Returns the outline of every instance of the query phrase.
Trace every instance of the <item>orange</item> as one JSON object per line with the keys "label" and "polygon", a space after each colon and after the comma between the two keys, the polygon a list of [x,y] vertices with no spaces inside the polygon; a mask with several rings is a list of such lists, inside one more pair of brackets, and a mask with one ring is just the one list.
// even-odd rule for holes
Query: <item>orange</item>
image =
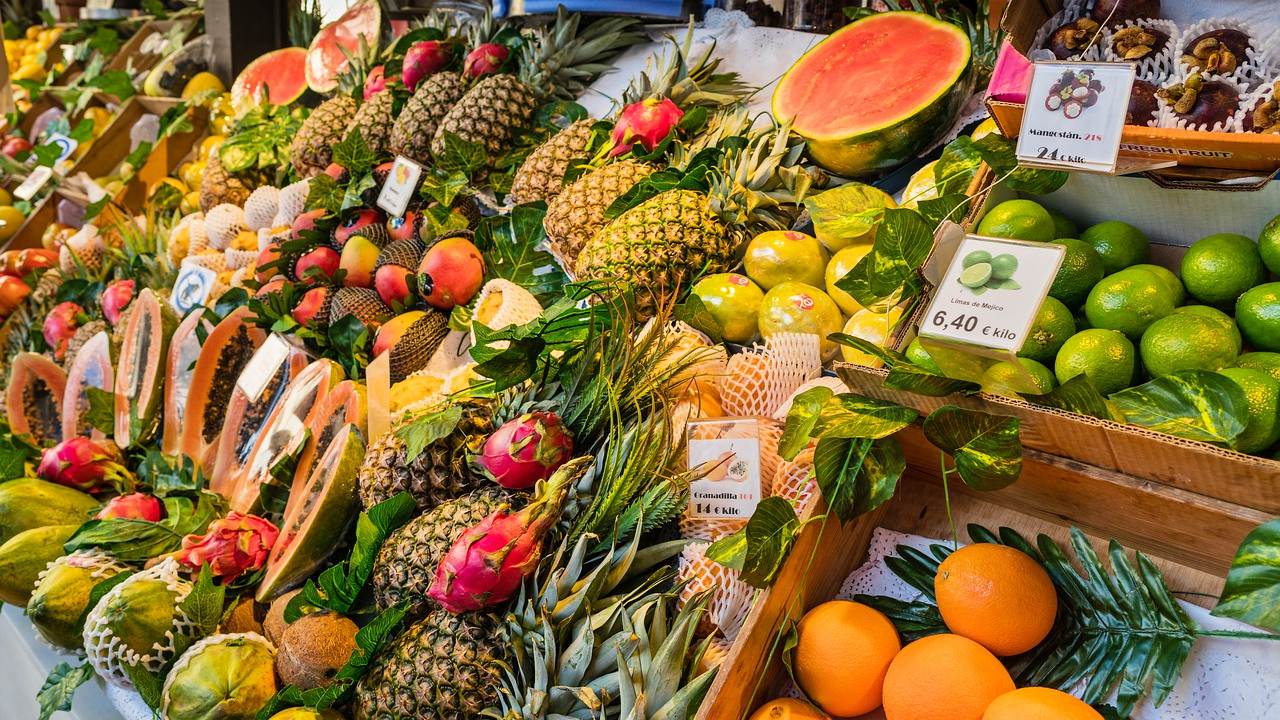
{"label": "orange", "polygon": [[751,715],[750,720],[830,720],[830,717],[808,703],[792,698],[780,698],[765,703]]}
{"label": "orange", "polygon": [[1055,689],[1036,687],[1027,687],[1003,694],[993,701],[982,716],[982,720],[1103,720],[1103,716],[1085,703],[1073,696]]}
{"label": "orange", "polygon": [[1052,628],[1057,610],[1057,595],[1051,580],[1040,564],[1026,554],[1007,546],[987,543],[976,543],[957,550],[941,563],[934,581],[937,605],[945,623],[952,632],[975,641],[998,656],[1013,656],[1032,649],[1046,637]]}
{"label": "orange", "polygon": [[881,705],[881,693],[886,671],[901,647],[896,629],[885,615],[866,605],[848,601],[834,600],[815,607],[804,616],[799,624],[794,666],[797,682],[811,700],[831,715],[846,717],[868,713]]}
{"label": "orange", "polygon": [[922,638],[906,646],[893,660],[884,679],[883,694],[884,711],[887,720],[981,720],[985,709],[994,699],[1014,689],[1014,684],[1006,669],[995,656],[975,642],[959,635],[941,634]]}

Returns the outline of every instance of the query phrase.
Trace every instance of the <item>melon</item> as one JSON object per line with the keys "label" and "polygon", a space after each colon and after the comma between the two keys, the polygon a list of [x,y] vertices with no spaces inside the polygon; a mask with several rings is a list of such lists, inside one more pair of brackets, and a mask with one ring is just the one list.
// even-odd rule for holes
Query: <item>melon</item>
{"label": "melon", "polygon": [[77,353],[68,371],[62,402],[62,437],[66,439],[79,435],[87,435],[98,441],[105,440],[105,434],[87,424],[86,416],[89,406],[88,388],[95,388],[111,393],[114,385],[114,373],[109,336],[104,330],[90,338]]}
{"label": "melon", "polygon": [[337,88],[339,76],[347,66],[351,57],[362,55],[361,38],[370,47],[378,47],[381,28],[381,11],[377,0],[360,0],[336,20],[320,29],[307,50],[305,62],[305,76],[308,86],[317,93],[328,93]]}
{"label": "melon", "polygon": [[339,544],[334,541],[344,535],[357,507],[356,480],[365,452],[364,434],[354,425],[349,424],[340,427],[322,456],[301,486],[292,491],[280,525],[280,533],[272,548],[265,567],[265,573],[256,594],[256,601],[266,604],[314,573]]}
{"label": "melon", "polygon": [[162,452],[167,455],[175,455],[181,453],[182,437],[187,401],[201,347],[199,328],[207,335],[214,327],[204,317],[204,308],[200,307],[188,315],[179,325],[170,339],[165,365]]}
{"label": "melon", "polygon": [[[344,380],[333,387],[318,404],[309,424],[310,438],[299,460],[299,467],[312,468],[316,457],[322,457],[343,427],[353,424],[362,434],[367,432],[367,396],[364,384],[351,380]],[[295,478],[295,488],[307,480],[307,473],[298,473]]]}
{"label": "melon", "polygon": [[799,58],[779,81],[772,98],[773,113],[779,122],[793,122],[793,130],[807,141],[809,156],[829,171],[847,177],[871,175],[901,165],[946,135],[973,89],[970,42],[961,28],[921,13],[900,11],[872,14],[837,31]]}
{"label": "melon", "polygon": [[6,407],[8,419],[12,433],[30,435],[39,446],[48,446],[60,442],[62,438],[62,401],[66,380],[66,373],[58,364],[44,355],[28,352],[21,352],[15,358],[11,366],[9,382],[6,391]]}
{"label": "melon", "polygon": [[146,95],[154,97],[178,97],[189,80],[197,74],[209,70],[214,61],[213,42],[210,35],[199,35],[166,57],[150,70],[143,83],[143,91]]}
{"label": "melon", "polygon": [[[164,374],[164,365],[170,340],[178,321],[170,305],[160,299],[149,287],[141,291],[131,304],[128,321],[125,327],[115,379],[115,443],[122,448],[127,448],[144,440],[154,432],[158,419]],[[135,417],[140,424],[134,425]]]}
{"label": "melon", "polygon": [[230,89],[232,105],[239,114],[264,103],[279,106],[288,105],[299,99],[307,90],[305,67],[307,54],[307,49],[299,47],[289,47],[267,53],[250,62],[237,76]]}
{"label": "melon", "polygon": [[191,375],[183,417],[183,431],[180,450],[207,473],[213,471],[213,452],[217,447],[226,419],[235,383],[257,349],[264,342],[264,333],[251,323],[251,314],[247,308],[241,307],[228,314],[206,337]]}

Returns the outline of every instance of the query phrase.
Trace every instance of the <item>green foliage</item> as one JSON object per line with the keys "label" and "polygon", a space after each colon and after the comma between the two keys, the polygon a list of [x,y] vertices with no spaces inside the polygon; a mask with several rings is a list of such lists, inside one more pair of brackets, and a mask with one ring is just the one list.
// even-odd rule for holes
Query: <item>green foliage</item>
{"label": "green foliage", "polygon": [[918,292],[923,285],[918,273],[933,246],[933,230],[918,212],[908,209],[888,209],[883,211],[883,222],[878,230],[871,250],[858,264],[836,283],[837,287],[847,292],[866,308],[883,310]]}
{"label": "green foliage", "polygon": [[808,211],[816,232],[821,237],[850,242],[863,238],[881,224],[885,211],[883,192],[871,186],[856,182],[852,182],[809,196],[802,202]]}
{"label": "green foliage", "polygon": [[222,497],[214,493],[202,491],[193,498],[186,495],[172,494],[162,499],[166,516],[158,522],[122,518],[89,521],[82,525],[64,546],[68,553],[83,549],[99,548],[125,562],[142,562],[179,549],[183,536],[204,533],[212,521],[226,514],[226,504]]}
{"label": "green foliage", "polygon": [[1280,633],[1280,517],[1259,526],[1249,533],[1240,546],[1232,562],[1219,602],[1213,611],[1214,615],[1233,618]]}
{"label": "green foliage", "polygon": [[41,457],[41,450],[33,441],[30,435],[13,435],[6,420],[1,426],[3,430],[0,434],[0,482],[26,477],[26,467],[27,463],[38,464]]}
{"label": "green foliage", "polygon": [[754,587],[763,588],[771,584],[799,534],[801,526],[792,504],[783,498],[774,496],[766,498],[759,503],[744,529],[711,544],[706,550],[706,557],[721,564],[739,571],[741,579]]}
{"label": "green foliage", "polygon": [[1088,378],[1086,374],[1082,373],[1053,388],[1049,393],[1023,396],[1028,401],[1036,404],[1106,420],[1124,420],[1114,416],[1105,399]]}
{"label": "green foliage", "polygon": [[218,157],[225,171],[234,174],[256,170],[274,172],[276,168],[290,166],[289,148],[305,117],[304,113],[291,111],[288,107],[265,104],[250,110],[238,119],[231,133],[218,149]]}
{"label": "green foliage", "polygon": [[52,670],[37,693],[37,699],[40,710],[38,720],[49,720],[56,711],[71,711],[73,697],[77,688],[94,677],[93,666],[86,662],[74,668],[65,662],[60,662]]}
{"label": "green foliage", "polygon": [[1242,389],[1229,378],[1218,373],[1199,370],[1189,370],[1175,373],[1152,380],[1142,385],[1114,393],[1109,397],[1118,407],[1128,422],[1153,430],[1189,440],[1230,444],[1245,428],[1248,416],[1247,401]]}
{"label": "green foliage", "polygon": [[814,454],[814,476],[831,512],[843,522],[848,522],[881,506],[891,498],[896,490],[896,484],[905,470],[905,460],[900,445],[893,439],[845,438],[825,435],[819,439]]}
{"label": "green foliage", "polygon": [[515,207],[509,215],[499,215],[483,219],[476,228],[475,242],[485,255],[487,276],[506,279],[530,291],[543,306],[562,296],[564,284],[568,281],[567,275],[549,252],[540,247],[547,236],[542,223],[546,210],[545,204],[540,202]]}
{"label": "green foliage", "polygon": [[422,414],[397,428],[394,433],[406,443],[405,457],[407,462],[413,462],[431,444],[448,436],[455,430],[463,415],[463,406],[451,403],[438,410]]}
{"label": "green foliage", "polygon": [[1019,435],[1019,419],[1012,417],[998,416],[954,406],[943,406],[929,415],[923,423],[923,430],[930,442],[953,457],[956,470],[966,485],[979,490],[995,490],[1008,486],[1017,480],[1021,472],[1022,451]]}
{"label": "green foliage", "polygon": [[213,581],[210,567],[206,562],[201,567],[191,590],[179,605],[181,609],[196,628],[200,636],[206,636],[215,633],[223,617],[226,598],[226,587]]}

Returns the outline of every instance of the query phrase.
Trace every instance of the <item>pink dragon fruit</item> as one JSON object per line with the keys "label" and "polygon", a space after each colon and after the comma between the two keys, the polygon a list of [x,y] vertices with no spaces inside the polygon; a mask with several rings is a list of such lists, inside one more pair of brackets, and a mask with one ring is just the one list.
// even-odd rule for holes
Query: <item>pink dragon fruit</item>
{"label": "pink dragon fruit", "polygon": [[243,574],[257,571],[264,566],[279,533],[278,529],[269,521],[254,515],[245,515],[232,511],[225,517],[211,522],[205,535],[189,535],[183,538],[181,549],[172,554],[179,562],[196,571],[204,564],[208,564],[212,575],[226,584]]}
{"label": "pink dragon fruit", "polygon": [[547,482],[539,484],[536,498],[522,510],[512,514],[501,508],[462,534],[454,543],[439,565],[428,595],[453,614],[479,610],[499,604],[509,599],[519,587],[522,581],[536,569],[541,553],[543,538],[559,519],[570,487],[577,483],[594,461],[589,455],[566,462]]}
{"label": "pink dragon fruit", "polygon": [[42,333],[47,346],[53,350],[55,360],[64,360],[69,340],[74,336],[75,332],[85,319],[83,308],[76,303],[68,301],[59,304],[50,310],[45,319],[42,328]]}
{"label": "pink dragon fruit", "polygon": [[390,86],[398,82],[400,78],[394,75],[389,76],[385,74],[385,69],[383,65],[379,65],[370,69],[366,77],[365,84],[363,90],[363,98],[367,100],[385,90]]}
{"label": "pink dragon fruit", "polygon": [[464,61],[463,74],[469,78],[477,78],[498,72],[501,67],[510,55],[510,49],[504,45],[496,43],[485,43],[478,46],[467,55]]}
{"label": "pink dragon fruit", "polygon": [[622,110],[612,132],[614,146],[610,152],[611,156],[617,156],[632,150],[635,144],[640,144],[646,151],[651,151],[667,138],[683,117],[684,113],[670,98],[655,99],[651,98],[630,104]]}
{"label": "pink dragon fruit", "polygon": [[402,68],[402,76],[406,87],[410,92],[414,91],[423,79],[442,70],[449,62],[451,55],[451,47],[448,42],[437,40],[424,40],[412,44],[405,53]]}
{"label": "pink dragon fruit", "polygon": [[474,464],[490,479],[507,489],[529,489],[541,480],[545,480],[572,456],[573,441],[557,415],[549,412],[537,411],[520,416],[503,424],[486,440],[479,455],[474,458]]}
{"label": "pink dragon fruit", "polygon": [[90,493],[131,490],[135,481],[134,476],[122,463],[122,458],[114,443],[98,443],[85,436],[76,436],[44,450],[36,474],[43,479]]}
{"label": "pink dragon fruit", "polygon": [[106,504],[94,517],[99,520],[120,519],[141,520],[151,522],[157,522],[163,518],[164,510],[161,501],[155,496],[143,493],[131,493],[111,498]]}
{"label": "pink dragon fruit", "polygon": [[117,324],[122,313],[132,301],[135,291],[135,281],[131,279],[124,279],[115,281],[106,286],[100,297],[100,303],[104,317],[113,327]]}

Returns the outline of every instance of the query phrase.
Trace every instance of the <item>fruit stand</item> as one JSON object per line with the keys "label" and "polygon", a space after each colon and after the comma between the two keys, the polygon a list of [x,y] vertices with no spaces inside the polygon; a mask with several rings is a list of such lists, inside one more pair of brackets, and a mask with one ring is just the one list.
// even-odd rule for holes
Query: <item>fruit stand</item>
{"label": "fruit stand", "polygon": [[[1280,124],[1280,24],[1263,2],[1232,0],[1208,20],[1192,0],[1070,0],[1051,2],[788,3],[785,12],[726,2],[673,25],[573,10],[496,18],[483,3],[454,3],[412,16],[373,0],[357,0],[338,13],[301,1],[225,47],[247,18],[228,4],[149,3],[122,20],[6,19],[6,57],[17,103],[0,142],[0,362],[7,416],[0,430],[0,647],[15,663],[0,689],[16,717],[314,720],[623,718],[629,720],[1187,720],[1276,716],[1280,702],[1280,223],[1275,140]],[[1100,163],[1075,148],[1098,139],[1116,146]],[[1060,126],[1068,149],[1034,148]],[[243,43],[282,39],[251,60]]]}

